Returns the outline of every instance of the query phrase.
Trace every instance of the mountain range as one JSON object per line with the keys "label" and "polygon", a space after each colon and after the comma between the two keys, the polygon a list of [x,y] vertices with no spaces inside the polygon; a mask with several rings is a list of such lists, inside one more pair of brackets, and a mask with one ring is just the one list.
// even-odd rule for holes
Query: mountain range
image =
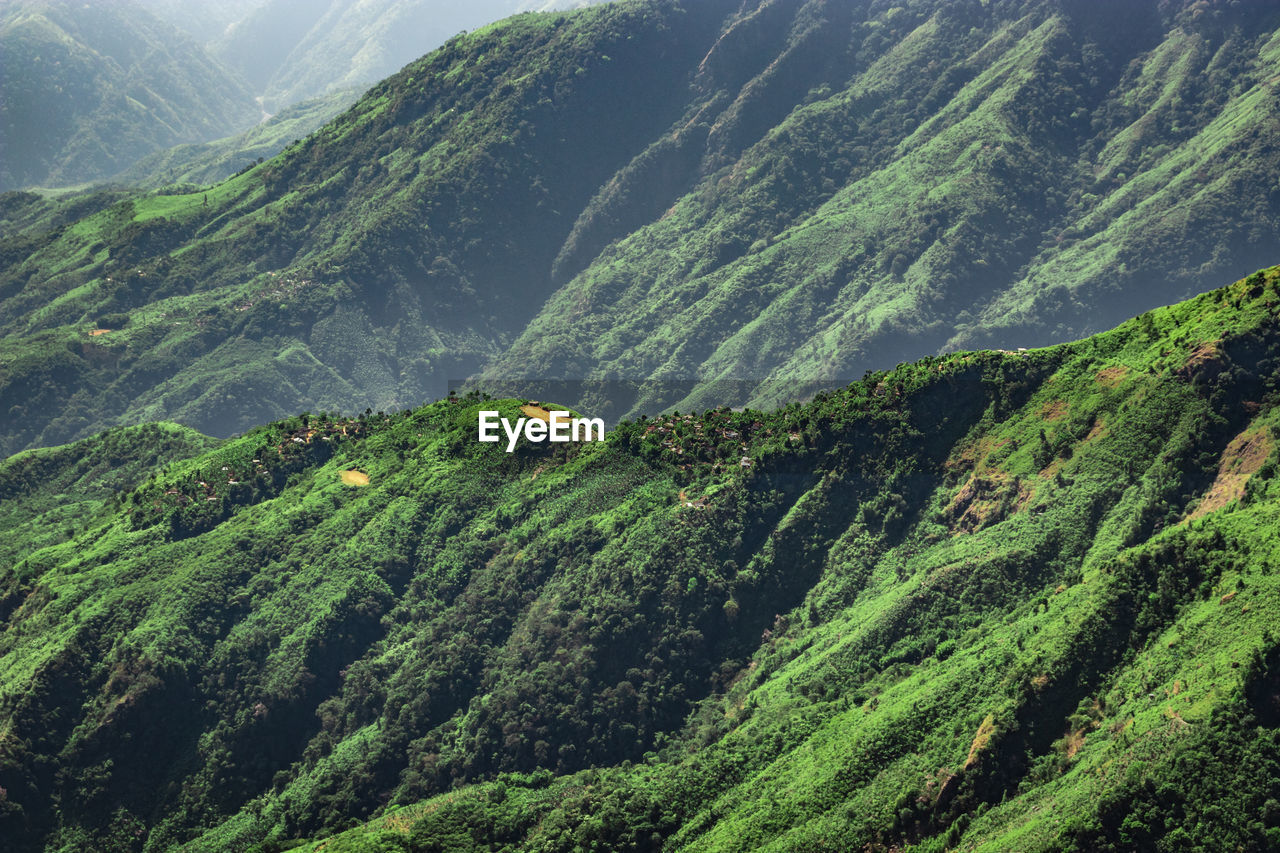
{"label": "mountain range", "polygon": [[466,3],[430,0],[259,0],[247,14],[228,25],[223,33],[210,41],[210,51],[230,67],[238,68],[270,111],[344,87],[367,85],[385,77],[458,33],[522,11],[587,5],[594,0],[474,0]]}
{"label": "mountain range", "polygon": [[1032,347],[1080,337],[1270,263],[1277,235],[1277,12],[1225,3],[918,2],[904,5],[787,0],[749,3],[630,0],[569,13],[524,15],[459,37],[375,86],[346,113],[275,157],[207,190],[155,193],[106,191],[63,200],[14,195],[3,200],[0,252],[0,445],[8,451],[84,438],[110,426],[171,418],[220,437],[307,409],[355,411],[410,407],[470,382],[498,393],[555,397],[610,419],[723,404],[773,406],[900,361],[970,347]]}
{"label": "mountain range", "polygon": [[171,423],[119,429],[64,447],[22,452],[0,465],[7,571],[0,586],[0,829],[10,850],[366,851],[575,850],[1268,850],[1280,845],[1279,525],[1280,267],[1075,343],[1024,352],[969,351],[921,360],[771,412],[723,408],[623,422],[602,443],[519,445],[513,453],[474,440],[481,409],[512,416],[555,403],[459,396],[397,414],[303,414],[218,442]]}
{"label": "mountain range", "polygon": [[315,131],[343,112],[358,99],[362,91],[358,88],[347,88],[288,106],[244,132],[208,142],[179,145],[148,155],[114,177],[113,182],[135,188],[164,189],[172,191],[185,185],[188,190],[222,181],[277,154],[289,144]]}
{"label": "mountain range", "polygon": [[[17,139],[50,175],[114,169],[124,180],[83,190],[0,193],[0,848],[27,851],[816,851],[1266,851],[1280,846],[1280,257],[1280,9],[1225,0],[622,0],[571,11],[529,12],[458,35],[361,92],[336,83],[393,70],[410,34],[441,24],[420,1],[21,3],[0,8],[5,122],[24,103],[34,123],[4,125],[4,168],[18,176]],[[608,421],[605,441],[479,443],[481,417],[549,419],[558,408]],[[263,108],[320,92],[240,134],[209,111]],[[136,153],[93,143],[106,116]]]}
{"label": "mountain range", "polygon": [[[274,156],[292,139],[306,135],[341,111],[364,88],[461,31],[525,9],[583,5],[591,0],[493,0],[463,4],[432,0],[333,0],[324,3],[294,0],[117,0],[89,3],[66,0],[9,0],[0,11],[0,190],[34,186],[63,187],[107,180],[158,185],[154,175],[136,161],[182,145],[169,159],[190,160],[196,152],[215,163],[198,174],[207,183],[232,174],[216,165],[238,135],[274,114],[309,100],[308,116],[321,119],[299,122],[296,113],[288,119],[298,135],[279,140],[257,131],[233,156]],[[190,149],[228,137],[215,153]]]}
{"label": "mountain range", "polygon": [[141,157],[160,148],[222,137],[255,123],[260,113],[243,81],[210,57],[186,34],[129,3],[85,3],[68,0],[23,0],[2,5],[0,20],[0,190],[37,184],[65,185],[82,183],[114,175]]}

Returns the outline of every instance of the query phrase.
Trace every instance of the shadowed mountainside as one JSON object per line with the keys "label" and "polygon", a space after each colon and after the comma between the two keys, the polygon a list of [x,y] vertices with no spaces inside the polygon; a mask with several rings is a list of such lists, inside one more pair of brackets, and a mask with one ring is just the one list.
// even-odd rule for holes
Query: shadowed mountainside
{"label": "shadowed mountainside", "polygon": [[[454,40],[370,90],[350,111],[276,158],[205,191],[53,202],[13,196],[2,205],[7,237],[0,247],[0,410],[5,448],[62,443],[111,425],[168,417],[221,436],[307,408],[355,411],[417,405],[471,375],[496,392],[565,399],[606,418],[723,403],[773,405],[900,361],[970,346],[1035,346],[1079,337],[1267,264],[1280,231],[1273,177],[1280,170],[1276,90],[1277,12],[1227,3],[883,2],[636,0],[557,15],[524,15]],[[74,219],[64,205],[97,212]]]}

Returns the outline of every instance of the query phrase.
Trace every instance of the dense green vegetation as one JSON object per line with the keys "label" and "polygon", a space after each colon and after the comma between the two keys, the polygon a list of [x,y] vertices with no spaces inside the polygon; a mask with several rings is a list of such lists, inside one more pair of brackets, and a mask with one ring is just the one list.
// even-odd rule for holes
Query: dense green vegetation
{"label": "dense green vegetation", "polygon": [[[18,552],[5,585],[0,660],[0,830],[15,850],[278,850],[307,838],[325,850],[968,850],[1273,849],[1280,844],[1280,656],[1273,615],[1280,602],[1280,267],[1075,343],[1024,352],[974,351],[927,358],[771,412],[719,409],[623,422],[603,444],[522,446],[513,454],[474,441],[478,410],[495,407],[513,418],[521,401],[455,397],[404,413],[298,414],[206,449],[166,427],[171,448],[138,464],[74,532]],[[112,448],[138,445],[125,432],[9,461],[0,480],[67,489]],[[0,510],[12,518],[15,492],[5,485]],[[341,474],[355,470],[370,482],[348,486]]]}
{"label": "dense green vegetation", "polygon": [[[568,399],[611,418],[724,404],[777,405],[896,362],[961,348],[1036,346],[1076,338],[1272,263],[1280,219],[1273,178],[1280,169],[1280,117],[1272,89],[1280,11],[1227,3],[1095,4],[1043,0],[858,2],[627,0],[570,13],[520,16],[457,38],[373,88],[349,111],[277,157],[215,186],[135,196],[72,221],[50,209],[86,201],[4,198],[0,220],[0,450],[64,443],[116,425],[168,418],[221,437],[297,411],[402,408],[443,396],[451,381],[478,375],[493,394]],[[87,341],[94,326],[115,331]]]}
{"label": "dense green vegetation", "polygon": [[[178,459],[189,458],[212,448],[217,442],[179,425],[163,423],[116,429],[71,445],[25,451],[0,462],[0,529],[6,534],[0,542],[0,565],[10,568],[29,552],[72,539],[76,533],[117,511],[119,494],[137,486],[149,474]],[[7,571],[3,579],[6,601],[17,578]]]}
{"label": "dense green vegetation", "polygon": [[[687,69],[719,22],[714,16],[687,26],[678,7],[622,4],[569,15],[530,15],[459,40],[372,89],[354,108],[280,156],[205,190],[135,196],[68,223],[62,205],[88,203],[10,194],[0,200],[0,224],[9,221],[14,236],[0,244],[5,264],[0,280],[0,450],[63,443],[107,425],[170,418],[222,436],[305,409],[397,408],[443,394],[448,382],[474,373],[538,311],[551,285],[527,280],[529,266],[549,268],[573,214],[635,150],[635,140],[659,131],[676,115]],[[591,155],[559,141],[568,126],[591,130]],[[492,90],[494,77],[519,70],[511,89]],[[672,63],[641,64],[652,51],[666,52]],[[596,52],[604,45],[619,61],[602,64]],[[112,331],[90,339],[94,327]]]}
{"label": "dense green vegetation", "polygon": [[129,2],[86,3],[69,0],[16,0],[0,9],[0,135],[5,147],[0,164],[0,190],[36,185],[63,186],[108,178],[149,153],[176,145],[218,138],[251,126],[260,116],[252,95],[237,75],[226,69],[183,33]]}
{"label": "dense green vegetation", "polygon": [[[625,0],[573,13],[523,15],[454,39],[376,86],[313,133],[341,96],[303,106],[241,138],[160,154],[130,174],[157,188],[0,194],[0,846],[21,851],[442,850],[1280,850],[1280,266],[1160,309],[1269,260],[1280,231],[1280,104],[1275,97],[1280,11],[1204,1],[1103,4],[1056,0]],[[146,148],[132,105],[163,116],[213,64],[108,3],[71,17],[64,3],[19,3],[2,12],[6,118],[46,105],[78,168],[119,170],[83,114],[124,123]],[[401,3],[372,30],[349,17],[391,9],[378,3],[299,4],[262,2],[256,21],[289,23],[309,55],[335,61],[352,44],[393,46],[430,4]],[[605,443],[502,447],[474,440],[481,408],[515,417],[532,394],[621,421]],[[241,30],[257,84],[287,89],[320,78],[299,52],[263,52]],[[54,138],[10,136],[44,157],[57,180],[74,180]],[[214,87],[191,113],[207,117],[238,98]],[[414,408],[467,376],[478,390]],[[371,46],[352,69],[387,61]],[[186,0],[147,0],[173,16]]]}

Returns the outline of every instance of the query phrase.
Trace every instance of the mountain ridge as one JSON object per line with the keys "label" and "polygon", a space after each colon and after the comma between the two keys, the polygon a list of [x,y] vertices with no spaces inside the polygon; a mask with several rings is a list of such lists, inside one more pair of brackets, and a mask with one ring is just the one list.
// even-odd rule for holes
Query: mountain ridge
{"label": "mountain ridge", "polygon": [[233,24],[209,46],[216,56],[244,71],[268,110],[274,111],[306,99],[323,96],[338,88],[371,85],[421,55],[425,47],[437,45],[458,33],[519,12],[589,5],[593,0],[531,2],[527,0],[485,0],[460,7],[435,0],[330,0],[324,4],[291,0],[264,0]]}
{"label": "mountain ridge", "polygon": [[290,143],[308,135],[351,106],[361,93],[355,89],[342,89],[324,96],[300,102],[284,109],[244,133],[204,143],[183,145],[157,152],[140,160],[113,178],[112,183],[138,188],[156,189],[187,185],[192,189],[224,180],[266,158],[274,157]]}
{"label": "mountain ridge", "polygon": [[[1037,346],[1080,336],[1263,265],[1280,224],[1272,192],[1280,117],[1267,69],[1276,55],[1276,19],[1242,13],[1229,5],[1154,4],[1148,17],[1061,2],[838,4],[815,1],[747,4],[622,3],[551,16],[525,15],[455,40],[375,87],[349,112],[274,159],[207,191],[140,198],[61,233],[36,227],[12,238],[27,250],[0,274],[6,309],[0,320],[8,345],[55,360],[5,358],[0,394],[7,412],[57,364],[69,378],[5,431],[9,448],[64,442],[111,424],[169,417],[224,436],[303,408],[358,410],[404,406],[443,395],[467,378],[495,393],[559,397],[558,387],[579,388],[571,404],[610,418],[725,403],[773,406],[887,365],[963,346]],[[116,331],[93,342],[109,352],[94,362],[80,353],[87,327],[106,317]],[[304,300],[261,300],[275,279],[310,282]],[[201,321],[205,335],[172,325]],[[196,356],[231,370],[206,371]],[[180,309],[187,319],[155,323]]]}
{"label": "mountain ridge", "polygon": [[[1263,849],[1280,829],[1266,802],[1277,797],[1276,637],[1268,629],[1276,586],[1280,267],[1186,302],[1145,314],[1093,339],[1023,353],[969,352],[925,359],[773,412],[717,410],[622,423],[604,444],[522,446],[513,454],[474,441],[479,409],[515,414],[521,403],[460,396],[395,415],[300,415],[212,447],[161,458],[65,540],[23,555],[0,593],[0,707],[9,737],[0,758],[4,829],[24,850],[96,845],[133,849],[282,849],[308,838],[327,849],[714,849],[846,847],[1100,850],[1231,842]],[[360,470],[370,485],[347,485],[340,473]]]}

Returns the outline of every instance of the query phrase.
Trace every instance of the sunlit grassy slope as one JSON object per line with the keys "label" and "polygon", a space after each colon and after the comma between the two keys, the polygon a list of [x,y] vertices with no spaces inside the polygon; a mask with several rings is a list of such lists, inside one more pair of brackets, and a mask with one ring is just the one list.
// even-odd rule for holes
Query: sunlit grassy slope
{"label": "sunlit grassy slope", "polygon": [[[179,425],[162,423],[113,430],[71,445],[26,451],[7,458],[0,465],[0,528],[6,533],[0,541],[0,565],[10,569],[27,553],[73,538],[77,532],[115,512],[119,493],[133,488],[154,471],[175,460],[195,456],[213,447],[217,442]],[[14,578],[6,576],[5,583],[10,585]]]}
{"label": "sunlit grassy slope", "polygon": [[[913,358],[962,348],[1040,346],[1081,337],[1275,262],[1280,199],[1272,190],[1280,159],[1275,83],[1280,13],[1265,6],[1216,3],[953,2],[626,0],[569,14],[520,16],[458,38],[370,90],[352,109],[277,157],[211,188],[158,195],[0,199],[0,449],[59,444],[120,424],[167,417],[222,437],[306,408],[351,412],[406,407],[445,395],[451,381],[477,376],[495,393],[558,398],[610,417],[730,404],[776,405]],[[94,325],[119,331],[85,343]]]}
{"label": "sunlit grassy slope", "polygon": [[523,401],[463,397],[392,415],[292,417],[191,456],[178,452],[66,541],[39,542],[10,569],[0,604],[0,820],[16,849],[276,850],[306,838],[323,850],[946,850],[1270,849],[1280,843],[1279,511],[1280,267],[1080,342],[1024,352],[969,351],[921,360],[775,412],[716,410],[622,423],[603,444],[522,446],[512,455],[474,440],[481,407],[517,418]]}

